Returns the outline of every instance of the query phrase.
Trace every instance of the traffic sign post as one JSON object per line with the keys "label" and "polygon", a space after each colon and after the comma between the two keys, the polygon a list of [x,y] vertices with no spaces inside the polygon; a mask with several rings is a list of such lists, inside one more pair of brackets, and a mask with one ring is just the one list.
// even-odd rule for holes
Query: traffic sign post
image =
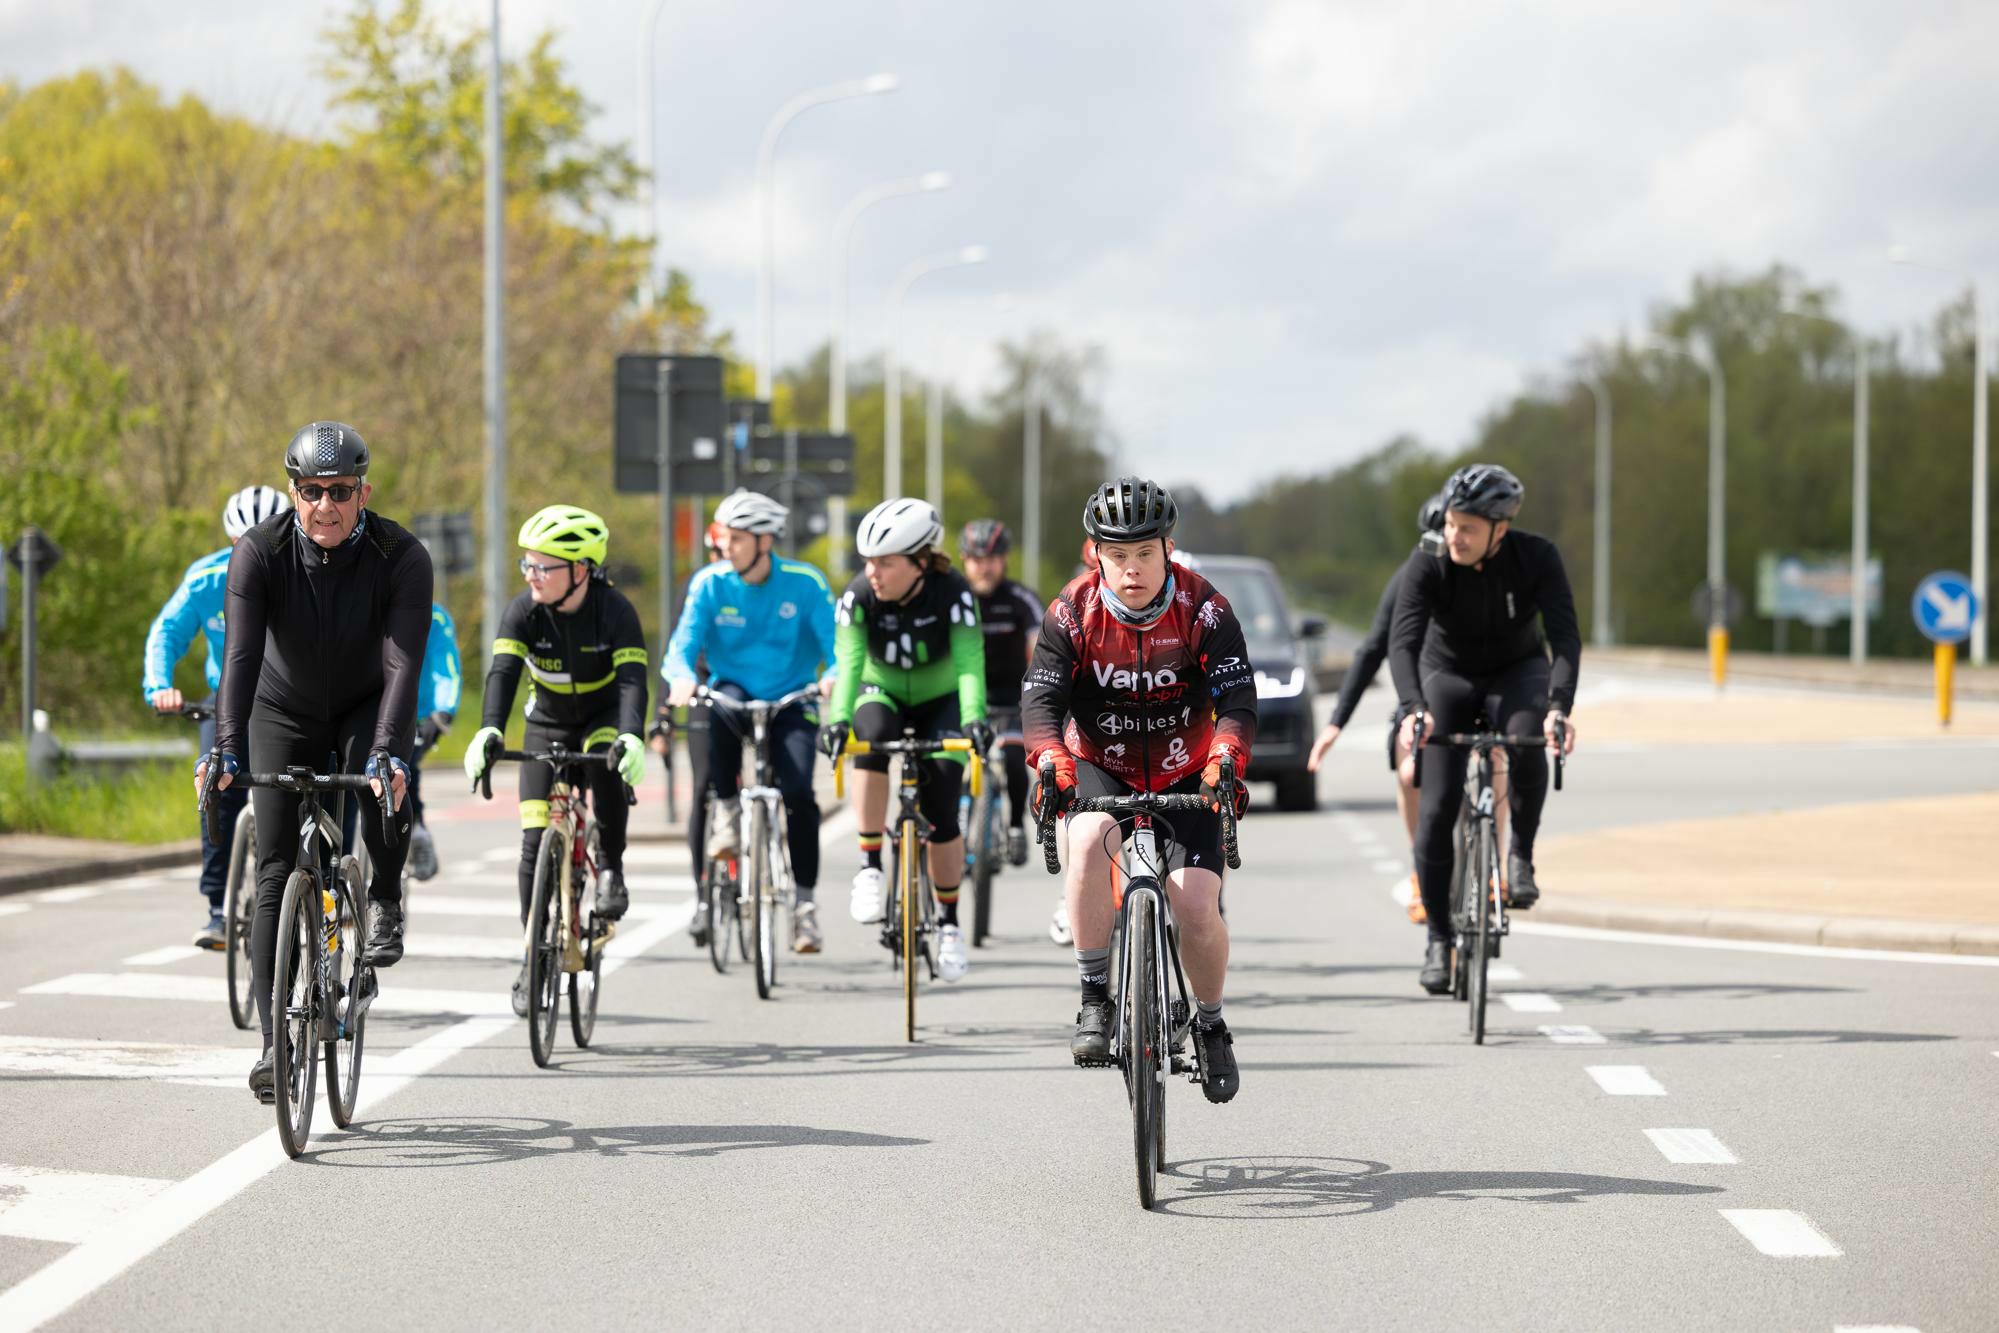
{"label": "traffic sign post", "polygon": [[1951,719],[1954,669],[1958,645],[1970,638],[1980,612],[1972,581],[1963,574],[1952,571],[1938,571],[1926,576],[1917,586],[1912,599],[1912,613],[1917,629],[1934,643],[1936,696],[1940,723],[1947,727]]}
{"label": "traffic sign post", "polygon": [[[36,595],[40,578],[60,561],[62,553],[59,547],[35,526],[27,527],[16,545],[7,551],[7,561],[22,571],[22,734],[24,743],[31,746],[35,735],[34,720],[36,708]],[[30,764],[27,781],[33,782],[33,768]]]}

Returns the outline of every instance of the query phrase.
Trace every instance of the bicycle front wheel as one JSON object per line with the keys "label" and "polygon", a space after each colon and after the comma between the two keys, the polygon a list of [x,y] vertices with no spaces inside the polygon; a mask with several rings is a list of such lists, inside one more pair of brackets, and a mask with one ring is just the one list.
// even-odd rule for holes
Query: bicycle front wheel
{"label": "bicycle front wheel", "polygon": [[561,995],[562,963],[560,944],[560,879],[568,854],[564,841],[552,827],[545,831],[537,857],[527,936],[529,975],[529,1032],[532,1059],[538,1067],[547,1068],[551,1059]]}
{"label": "bicycle front wheel", "polygon": [[1472,861],[1477,878],[1466,969],[1471,1031],[1475,1044],[1483,1044],[1485,1038],[1488,994],[1487,975],[1492,938],[1490,934],[1493,895],[1498,891],[1496,851],[1492,827],[1482,823],[1476,836],[1477,854]]}
{"label": "bicycle front wheel", "polygon": [[[357,1104],[364,1039],[365,1012],[351,1021],[345,1017],[360,1010],[361,987],[365,984],[364,963],[365,937],[362,889],[357,861],[350,856],[341,859],[334,892],[337,922],[324,923],[338,989],[326,999],[334,1035],[323,1043],[329,1109],[336,1127],[346,1128],[352,1121]],[[347,1046],[343,1079],[342,1044]]]}
{"label": "bicycle front wheel", "polygon": [[738,861],[732,858],[710,858],[706,865],[706,908],[708,924],[708,948],[712,966],[718,973],[726,974],[732,957],[732,934],[738,914],[736,906]]}
{"label": "bicycle front wheel", "polygon": [[1156,1202],[1156,1173],[1163,1154],[1164,1053],[1159,1040],[1158,994],[1160,982],[1154,919],[1154,899],[1142,893],[1128,902],[1125,938],[1127,953],[1123,1017],[1125,1026],[1122,1048],[1132,1115],[1138,1192],[1142,1207],[1150,1210]]}
{"label": "bicycle front wheel", "polygon": [[914,1042],[916,1038],[916,1009],[917,971],[916,930],[920,896],[918,890],[919,873],[917,863],[919,844],[913,824],[904,823],[898,832],[898,896],[900,939],[904,989],[906,1041]]}
{"label": "bicycle front wheel", "polygon": [[306,1149],[313,1111],[317,1064],[314,1048],[318,1033],[319,996],[316,962],[319,950],[322,912],[317,879],[302,868],[291,873],[282,896],[273,976],[272,1025],[276,1119],[281,1142],[287,1155],[295,1160]]}
{"label": "bicycle front wheel", "polygon": [[246,806],[236,821],[226,879],[225,902],[227,990],[232,1021],[239,1030],[250,1030],[256,1021],[252,987],[253,969],[251,942],[257,894],[255,826],[254,812]]}
{"label": "bicycle front wheel", "polygon": [[752,808],[748,831],[751,854],[751,919],[750,926],[757,992],[761,999],[769,999],[774,988],[778,959],[778,888],[775,871],[777,864],[771,844],[775,832],[767,808],[760,801]]}

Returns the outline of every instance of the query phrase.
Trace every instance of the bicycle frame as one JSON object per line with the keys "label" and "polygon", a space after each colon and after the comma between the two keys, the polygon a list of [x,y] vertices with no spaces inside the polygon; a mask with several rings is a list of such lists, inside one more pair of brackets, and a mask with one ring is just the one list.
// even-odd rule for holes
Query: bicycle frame
{"label": "bicycle frame", "polygon": [[[1169,1073],[1183,1074],[1198,1082],[1198,1073],[1184,1057],[1186,1038],[1191,1027],[1193,1004],[1177,948],[1177,930],[1173,926],[1169,894],[1164,891],[1163,864],[1151,814],[1135,814],[1131,831],[1125,838],[1113,877],[1120,939],[1129,939],[1134,908],[1140,900],[1150,901],[1155,941],[1154,958],[1170,959],[1171,985],[1164,967],[1150,981],[1159,1025],[1152,1035],[1158,1048],[1170,1055]],[[1126,1005],[1114,1006],[1116,1020],[1111,1049],[1112,1059],[1130,1071],[1124,1055],[1137,1035],[1126,1031]],[[1118,950],[1115,995],[1123,996],[1135,979],[1128,975],[1130,949]]]}

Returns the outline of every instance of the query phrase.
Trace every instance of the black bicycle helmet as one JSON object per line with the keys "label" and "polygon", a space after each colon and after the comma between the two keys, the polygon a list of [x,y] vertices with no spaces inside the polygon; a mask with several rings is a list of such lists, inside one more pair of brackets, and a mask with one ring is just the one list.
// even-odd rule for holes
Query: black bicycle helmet
{"label": "black bicycle helmet", "polygon": [[1004,522],[988,518],[969,521],[961,531],[958,544],[961,557],[989,557],[1007,555],[1011,548],[1011,535]]}
{"label": "black bicycle helmet", "polygon": [[1100,486],[1087,501],[1083,517],[1083,529],[1097,543],[1129,543],[1169,537],[1177,522],[1177,506],[1168,491],[1150,481],[1132,477],[1125,477]]}
{"label": "black bicycle helmet", "polygon": [[1420,533],[1432,533],[1441,531],[1444,525],[1445,505],[1445,495],[1440,492],[1424,500],[1419,508],[1418,523]]}
{"label": "black bicycle helmet", "polygon": [[299,429],[285,451],[284,468],[293,481],[315,478],[347,476],[365,477],[370,461],[369,449],[356,430],[344,423],[329,421],[315,421]]}
{"label": "black bicycle helmet", "polygon": [[1456,470],[1447,481],[1442,493],[1444,509],[1476,515],[1493,521],[1510,520],[1518,514],[1524,498],[1524,486],[1509,470],[1497,465],[1476,464]]}

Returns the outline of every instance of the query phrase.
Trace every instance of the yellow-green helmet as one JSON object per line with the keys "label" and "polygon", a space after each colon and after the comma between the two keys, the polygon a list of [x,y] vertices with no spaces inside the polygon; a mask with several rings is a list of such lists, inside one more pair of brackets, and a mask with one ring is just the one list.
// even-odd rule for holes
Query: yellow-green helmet
{"label": "yellow-green helmet", "polygon": [[605,562],[608,550],[609,529],[604,519],[595,513],[575,506],[558,504],[545,507],[528,518],[519,531],[517,544],[525,549],[571,561],[586,560],[600,566]]}

